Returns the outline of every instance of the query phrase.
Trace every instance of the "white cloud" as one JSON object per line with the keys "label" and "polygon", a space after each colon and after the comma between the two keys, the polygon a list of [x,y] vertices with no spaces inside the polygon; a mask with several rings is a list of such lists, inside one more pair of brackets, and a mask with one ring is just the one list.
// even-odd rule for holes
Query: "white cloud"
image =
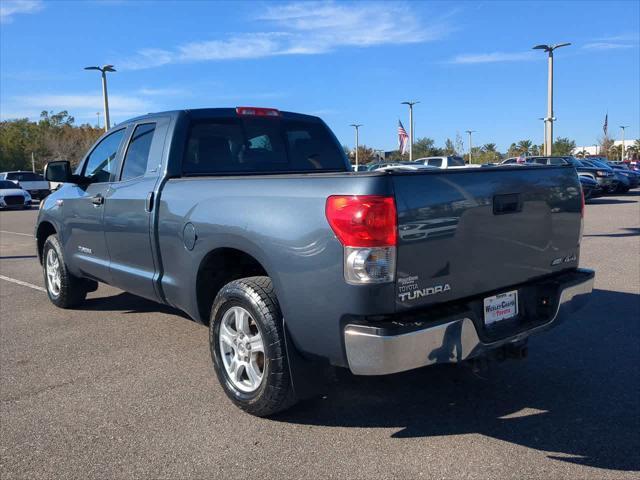
{"label": "white cloud", "polygon": [[633,45],[629,44],[616,43],[608,42],[594,42],[586,44],[581,48],[591,50],[609,50],[624,49],[633,48]]}
{"label": "white cloud", "polygon": [[537,57],[534,52],[517,52],[513,53],[497,52],[492,53],[474,54],[464,54],[458,55],[451,59],[448,63],[459,64],[468,64],[491,63],[505,62],[524,61],[534,60]]}
{"label": "white cloud", "polygon": [[156,67],[172,63],[260,58],[283,55],[306,55],[327,53],[342,47],[358,47],[362,48],[386,44],[395,45],[424,42],[441,38],[451,30],[445,16],[431,19],[429,23],[424,22],[404,3],[356,3],[346,4],[330,2],[298,2],[268,6],[264,14],[254,18],[262,24],[266,23],[275,28],[265,31],[229,35],[225,38],[192,42],[169,49],[145,49],[138,51],[134,57],[116,63],[124,69],[140,69]]}
{"label": "white cloud", "polygon": [[44,6],[42,0],[3,0],[0,4],[0,23],[9,23],[13,21],[13,17],[18,14],[28,14],[35,13],[41,10]]}

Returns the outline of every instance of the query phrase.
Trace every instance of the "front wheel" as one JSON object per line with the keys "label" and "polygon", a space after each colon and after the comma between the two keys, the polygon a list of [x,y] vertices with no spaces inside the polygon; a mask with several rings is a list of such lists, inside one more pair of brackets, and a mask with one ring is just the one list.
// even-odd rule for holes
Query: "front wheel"
{"label": "front wheel", "polygon": [[69,272],[66,266],[62,249],[59,241],[56,235],[52,235],[47,238],[44,245],[42,254],[44,279],[49,298],[53,304],[61,308],[71,308],[81,303],[85,298],[88,291],[86,281],[73,275]]}
{"label": "front wheel", "polygon": [[211,312],[209,341],[215,372],[227,396],[240,408],[255,416],[267,416],[286,409],[296,402],[289,372],[285,346],[282,315],[269,277],[250,277],[231,282],[223,287],[216,297]]}

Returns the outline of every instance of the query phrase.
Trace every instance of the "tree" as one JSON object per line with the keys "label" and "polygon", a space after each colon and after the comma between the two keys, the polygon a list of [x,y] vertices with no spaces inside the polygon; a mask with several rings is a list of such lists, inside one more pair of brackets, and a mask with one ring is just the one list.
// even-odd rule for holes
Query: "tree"
{"label": "tree", "polygon": [[435,147],[435,143],[433,139],[427,137],[423,137],[418,139],[414,142],[413,153],[413,158],[415,159],[427,157],[432,156],[439,156],[443,155],[443,150],[439,148]]}
{"label": "tree", "polygon": [[575,141],[569,139],[565,137],[560,137],[553,143],[552,154],[557,156],[570,155],[576,147]]}
{"label": "tree", "polygon": [[522,140],[520,141],[519,141],[516,147],[519,154],[526,156],[530,156],[530,151],[534,143],[530,140]]}
{"label": "tree", "polygon": [[65,159],[76,165],[90,147],[104,131],[89,125],[74,126],[74,118],[65,111],[57,113],[43,111],[38,122],[31,122],[27,119],[8,120],[0,122],[0,171],[9,170],[31,170],[32,166],[31,162],[32,154],[35,161],[36,170],[41,171],[47,161],[55,159]]}
{"label": "tree", "polygon": [[608,155],[609,150],[613,145],[614,143],[612,139],[606,135],[601,136],[598,140],[600,147],[600,152],[606,155]]}
{"label": "tree", "polygon": [[480,163],[491,163],[495,162],[500,159],[500,155],[498,151],[495,143],[488,143],[483,145],[481,151],[480,159]]}
{"label": "tree", "polygon": [[622,148],[622,145],[611,145],[607,152],[607,157],[608,155],[609,160],[616,161],[620,160]]}
{"label": "tree", "polygon": [[445,146],[443,150],[443,154],[446,155],[454,155],[457,153],[456,150],[454,143],[451,139],[447,138],[445,142]]}

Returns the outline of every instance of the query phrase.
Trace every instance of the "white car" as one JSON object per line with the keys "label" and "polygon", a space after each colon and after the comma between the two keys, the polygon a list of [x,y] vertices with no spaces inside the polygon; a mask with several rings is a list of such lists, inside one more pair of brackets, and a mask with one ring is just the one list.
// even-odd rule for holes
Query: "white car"
{"label": "white car", "polygon": [[42,199],[49,195],[51,192],[50,186],[48,181],[46,181],[42,175],[28,171],[11,171],[0,173],[0,180],[7,180],[12,182],[28,192],[33,198]]}
{"label": "white car", "polygon": [[11,208],[22,208],[26,209],[30,208],[32,198],[28,192],[15,185],[13,182],[5,180],[0,180],[0,209]]}
{"label": "white car", "polygon": [[373,171],[412,171],[421,170],[434,169],[434,167],[424,165],[414,164],[393,164],[389,165],[385,165],[374,169]]}
{"label": "white car", "polygon": [[464,159],[459,156],[453,156],[440,156],[426,157],[415,160],[413,163],[444,169],[457,168],[465,168],[470,166],[466,165]]}

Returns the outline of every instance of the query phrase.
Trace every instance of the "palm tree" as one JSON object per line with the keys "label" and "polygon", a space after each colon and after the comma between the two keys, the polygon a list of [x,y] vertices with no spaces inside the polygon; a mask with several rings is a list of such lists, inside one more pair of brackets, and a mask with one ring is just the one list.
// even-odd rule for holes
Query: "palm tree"
{"label": "palm tree", "polygon": [[484,152],[491,153],[496,152],[496,144],[494,143],[486,143],[482,148]]}
{"label": "palm tree", "polygon": [[517,144],[517,148],[520,154],[524,154],[527,157],[530,153],[531,148],[534,143],[530,140],[522,140]]}

